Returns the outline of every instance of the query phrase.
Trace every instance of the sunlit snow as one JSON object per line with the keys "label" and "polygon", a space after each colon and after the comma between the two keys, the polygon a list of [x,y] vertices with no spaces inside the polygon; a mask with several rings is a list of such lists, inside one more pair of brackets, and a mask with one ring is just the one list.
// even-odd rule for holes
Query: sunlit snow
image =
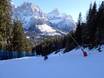
{"label": "sunlit snow", "polygon": [[44,24],[40,25],[36,25],[41,31],[42,32],[56,32],[56,30],[52,28],[53,27],[46,25],[48,24]]}
{"label": "sunlit snow", "polygon": [[103,63],[104,59],[104,46],[102,46],[102,52],[98,52],[97,49],[93,49],[91,50],[85,49],[88,53],[88,57],[83,57],[82,53],[80,49],[75,49],[71,51],[68,53],[62,54],[62,51],[59,53],[55,55],[53,54],[49,55],[49,56],[48,60],[44,61],[42,57],[26,57],[18,59],[9,60],[5,61],[0,61],[0,78],[104,78],[104,61]]}

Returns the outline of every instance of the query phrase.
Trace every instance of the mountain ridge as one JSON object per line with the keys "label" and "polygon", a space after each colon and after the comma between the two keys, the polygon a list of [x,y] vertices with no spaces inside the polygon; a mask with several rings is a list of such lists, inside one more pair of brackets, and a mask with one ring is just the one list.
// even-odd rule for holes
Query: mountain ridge
{"label": "mountain ridge", "polygon": [[[44,27],[45,30],[45,27],[50,28],[52,28],[49,30],[53,30],[57,32],[54,32],[53,33],[54,36],[54,33],[60,34],[61,36],[61,33],[58,33],[57,30],[59,30],[65,33],[67,33],[71,31],[74,31],[76,29],[76,25],[74,21],[70,15],[65,14],[61,14],[58,10],[59,9],[56,9],[48,13],[44,13],[39,6],[35,5],[31,3],[24,2],[23,4],[17,7],[14,7],[13,5],[13,16],[15,20],[16,16],[23,24],[24,30],[25,28],[28,32],[32,30],[28,30],[32,28],[33,32],[39,31],[39,33],[41,32],[42,34],[47,32],[48,34],[48,30],[46,31],[42,31]],[[39,26],[44,26],[42,27]]]}

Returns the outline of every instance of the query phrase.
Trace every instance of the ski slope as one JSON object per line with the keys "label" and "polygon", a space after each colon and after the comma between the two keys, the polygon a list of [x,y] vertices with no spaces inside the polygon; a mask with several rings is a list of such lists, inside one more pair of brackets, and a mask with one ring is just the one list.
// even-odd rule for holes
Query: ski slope
{"label": "ski slope", "polygon": [[62,54],[62,51],[59,53],[55,55],[53,54],[50,55],[48,60],[44,61],[42,57],[27,57],[16,59],[8,60],[4,61],[0,61],[0,78],[104,78],[104,50],[104,46],[102,46],[102,52],[99,52],[95,49],[90,50],[86,49],[85,49],[88,53],[88,57],[83,57],[82,53],[80,49],[75,49],[68,53]]}

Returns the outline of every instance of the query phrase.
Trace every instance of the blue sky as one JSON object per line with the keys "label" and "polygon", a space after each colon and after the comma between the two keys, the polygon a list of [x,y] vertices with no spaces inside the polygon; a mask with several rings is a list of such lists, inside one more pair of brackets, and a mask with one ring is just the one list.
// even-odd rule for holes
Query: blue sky
{"label": "blue sky", "polygon": [[43,11],[44,12],[48,13],[49,12],[56,8],[58,8],[58,10],[62,13],[70,14],[73,18],[76,22],[77,20],[77,19],[80,11],[81,13],[82,11],[83,18],[84,18],[91,2],[92,3],[95,1],[96,1],[98,5],[102,2],[100,1],[104,1],[102,0],[12,0],[12,1],[16,6],[20,5],[24,2],[32,2],[34,4],[39,6]]}

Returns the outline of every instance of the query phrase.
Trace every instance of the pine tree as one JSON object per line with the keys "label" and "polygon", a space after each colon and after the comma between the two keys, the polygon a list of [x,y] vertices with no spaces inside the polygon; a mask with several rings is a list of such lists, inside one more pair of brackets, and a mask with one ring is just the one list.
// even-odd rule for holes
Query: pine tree
{"label": "pine tree", "polygon": [[[0,34],[1,38],[0,36],[1,39],[0,40],[2,40],[0,43],[1,44],[3,49],[5,48],[6,50],[6,46],[9,44],[10,40],[10,35],[11,25],[12,27],[11,22],[11,7],[10,0],[1,0],[0,3]],[[0,48],[1,48],[1,47],[0,46]]]}
{"label": "pine tree", "polygon": [[90,47],[94,47],[94,46],[96,43],[96,35],[95,37],[97,25],[96,24],[97,11],[96,6],[96,1],[93,6],[91,4],[90,7],[87,17],[86,22],[87,20],[87,26],[86,39],[87,43]]}
{"label": "pine tree", "polygon": [[71,32],[67,35],[66,41],[65,50],[64,52],[67,52],[73,49],[77,46],[76,42],[72,39],[74,38],[75,40],[75,33]]}
{"label": "pine tree", "polygon": [[82,20],[81,13],[79,13],[79,16],[77,26],[75,34],[76,40],[81,46],[82,43],[82,27],[81,29]]}
{"label": "pine tree", "polygon": [[16,20],[15,22],[14,20],[14,26],[12,34],[13,33],[12,43],[12,47],[14,51],[26,51],[30,48],[28,47],[32,45],[29,45],[29,42],[26,38],[26,34],[25,36],[24,31],[22,25],[20,21]]}
{"label": "pine tree", "polygon": [[104,43],[104,1],[102,1],[102,2],[99,8],[98,7],[97,20],[97,34],[96,32],[97,36],[98,44],[100,44]]}
{"label": "pine tree", "polygon": [[87,39],[86,31],[87,33],[88,31],[87,27],[86,22],[82,22],[81,25],[81,43],[83,47],[87,45],[85,44],[89,42],[85,39]]}
{"label": "pine tree", "polygon": [[21,57],[27,55],[29,55],[32,54],[27,52],[31,52],[32,48],[32,46],[31,42],[27,39],[25,34],[24,31],[23,26],[22,28],[22,23],[18,20],[14,20],[13,32],[12,33],[13,35],[11,41],[11,47],[9,49],[12,51],[16,51],[17,53],[17,57]]}

